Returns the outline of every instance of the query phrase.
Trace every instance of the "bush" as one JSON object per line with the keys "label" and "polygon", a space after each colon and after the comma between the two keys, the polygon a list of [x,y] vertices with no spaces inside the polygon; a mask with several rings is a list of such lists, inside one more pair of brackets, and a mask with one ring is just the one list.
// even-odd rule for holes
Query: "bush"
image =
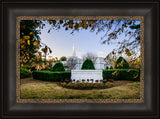
{"label": "bush", "polygon": [[62,82],[61,82],[57,84],[65,88],[74,89],[79,89],[84,90],[88,89],[86,90],[95,89],[103,89],[113,87],[113,83],[108,82],[104,84],[105,83],[83,83],[85,82],[79,83],[71,83],[71,82],[67,84],[68,83]]}
{"label": "bush", "polygon": [[111,67],[110,65],[110,69],[113,69],[112,65]]}
{"label": "bush", "polygon": [[62,63],[61,62],[57,62],[53,67],[51,70],[52,71],[65,71],[65,69]]}
{"label": "bush", "polygon": [[20,68],[20,78],[24,78],[31,77],[32,76],[32,72],[27,69],[23,68]]}
{"label": "bush", "polygon": [[123,57],[119,57],[116,62],[115,69],[129,69],[129,64]]}
{"label": "bush", "polygon": [[81,69],[84,70],[84,69],[87,70],[95,70],[94,64],[93,64],[92,60],[88,59],[86,59],[83,64]]}
{"label": "bush", "polygon": [[35,79],[49,81],[57,81],[55,82],[63,81],[67,79],[70,80],[71,78],[71,72],[67,71],[67,72],[65,71],[61,72],[63,71],[59,72],[44,71],[33,71],[33,78]]}
{"label": "bush", "polygon": [[140,79],[140,71],[137,69],[111,69],[107,70],[103,70],[103,79],[109,79],[120,80],[124,80],[139,81]]}
{"label": "bush", "polygon": [[60,61],[66,61],[68,59],[64,56],[63,55],[60,59]]}

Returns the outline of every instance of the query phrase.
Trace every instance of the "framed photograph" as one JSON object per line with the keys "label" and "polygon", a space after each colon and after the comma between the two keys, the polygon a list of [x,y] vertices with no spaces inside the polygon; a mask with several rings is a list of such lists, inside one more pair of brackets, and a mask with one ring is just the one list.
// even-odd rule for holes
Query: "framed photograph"
{"label": "framed photograph", "polygon": [[126,1],[119,3],[115,1],[114,3],[108,1],[104,2],[100,1],[85,2],[71,1],[66,2],[48,1],[29,1],[19,2],[18,0],[13,3],[9,1],[2,2],[3,9],[2,48],[2,91],[2,117],[27,117],[29,118],[42,116],[49,117],[87,117],[93,118],[97,116],[100,118],[113,116],[114,117],[122,116],[123,117],[150,117],[159,118],[159,99],[158,94],[159,84],[158,80],[159,76],[158,72],[159,68],[158,54],[159,50],[158,33],[159,28],[158,13],[158,2],[128,2]]}

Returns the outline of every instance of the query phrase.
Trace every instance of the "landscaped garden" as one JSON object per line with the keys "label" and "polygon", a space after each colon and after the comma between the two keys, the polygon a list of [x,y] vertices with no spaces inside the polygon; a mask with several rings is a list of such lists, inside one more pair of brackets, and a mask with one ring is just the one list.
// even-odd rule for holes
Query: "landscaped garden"
{"label": "landscaped garden", "polygon": [[[24,83],[21,83],[21,98],[24,99],[136,99],[140,98],[140,83],[139,70],[137,69],[124,69],[126,68],[118,69],[109,69],[103,70],[103,78],[102,80],[98,80],[94,83],[92,82],[90,83],[88,79],[87,81],[89,82],[84,82],[84,80],[79,81],[78,79],[75,83],[75,79],[71,79],[71,71],[65,71],[64,67],[63,67],[62,63],[58,62],[54,66],[50,71],[41,70],[41,71],[36,70],[32,72],[33,79],[31,76],[31,80]],[[27,80],[25,79],[20,79],[23,80]],[[30,72],[29,75],[30,77]],[[92,81],[94,80],[93,78]]]}
{"label": "landscaped garden", "polygon": [[[141,60],[140,51],[140,25],[139,21],[129,20],[119,20],[121,21],[113,20],[47,20],[43,21],[39,20],[21,20],[20,25],[20,94],[20,98],[23,99],[140,99],[140,58]],[[106,28],[105,30],[110,33],[105,34],[106,39],[105,41],[101,35],[102,44],[113,44],[115,43],[110,41],[113,39],[116,40],[119,47],[112,45],[108,47],[103,47],[95,42],[96,36],[90,33],[90,38],[89,40],[89,32],[85,38],[82,33],[79,37],[78,34],[74,36],[66,35],[64,31],[73,30],[71,34],[76,30],[86,30],[90,27],[92,32],[97,29],[96,34]],[[62,35],[57,35],[53,33],[56,37],[54,37],[56,41],[52,42],[52,37],[49,41],[50,35],[46,36],[41,34],[42,30],[46,25],[48,29],[48,33],[52,30],[58,29],[62,32],[59,28],[64,27]],[[73,47],[72,56],[70,55],[71,51],[71,43],[70,36],[73,40],[77,39],[78,48],[75,51],[75,42],[73,42]],[[126,40],[120,39],[123,38],[128,38],[127,34],[129,35],[134,34],[135,39],[130,39]],[[125,30],[125,37],[124,36],[119,39],[117,39],[119,34],[123,34]],[[113,26],[113,23],[118,24]],[[93,53],[88,52],[93,50]],[[54,56],[55,58],[51,57]]]}

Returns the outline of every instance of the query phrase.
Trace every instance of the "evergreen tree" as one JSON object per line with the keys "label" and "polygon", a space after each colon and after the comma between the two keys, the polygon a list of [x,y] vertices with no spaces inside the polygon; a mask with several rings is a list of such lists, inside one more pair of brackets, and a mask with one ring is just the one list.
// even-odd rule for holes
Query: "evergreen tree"
{"label": "evergreen tree", "polygon": [[116,62],[115,69],[129,69],[129,64],[123,57],[119,57]]}
{"label": "evergreen tree", "polygon": [[83,70],[84,69],[90,70],[88,69],[92,70],[95,70],[94,64],[93,64],[92,60],[88,59],[86,59],[83,64],[81,69]]}

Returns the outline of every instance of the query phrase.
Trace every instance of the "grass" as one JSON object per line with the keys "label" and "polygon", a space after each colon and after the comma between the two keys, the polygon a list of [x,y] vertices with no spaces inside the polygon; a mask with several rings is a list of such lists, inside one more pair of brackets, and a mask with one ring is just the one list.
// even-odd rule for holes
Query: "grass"
{"label": "grass", "polygon": [[106,89],[101,89],[83,90],[69,89],[58,86],[55,82],[39,81],[35,81],[33,82],[21,84],[20,95],[21,99],[139,99],[140,97],[140,82],[125,83],[124,85],[119,86]]}

